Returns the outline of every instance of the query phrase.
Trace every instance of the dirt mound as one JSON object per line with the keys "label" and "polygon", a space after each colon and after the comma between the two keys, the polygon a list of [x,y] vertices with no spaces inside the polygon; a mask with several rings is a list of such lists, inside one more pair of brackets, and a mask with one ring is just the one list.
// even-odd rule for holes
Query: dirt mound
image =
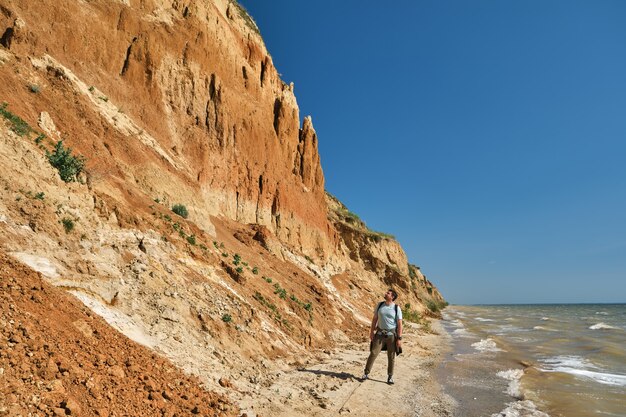
{"label": "dirt mound", "polygon": [[120,334],[67,293],[48,284],[38,274],[0,252],[0,375],[2,379],[0,390],[0,415],[17,416],[124,416],[173,416],[177,415],[228,416],[237,415],[237,409],[226,402],[224,398],[203,389],[197,378],[185,375],[168,361]]}

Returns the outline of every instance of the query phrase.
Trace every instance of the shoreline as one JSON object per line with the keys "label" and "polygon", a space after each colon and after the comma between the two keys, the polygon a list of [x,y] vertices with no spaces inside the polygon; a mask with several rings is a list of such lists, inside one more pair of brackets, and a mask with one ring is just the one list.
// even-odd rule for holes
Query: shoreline
{"label": "shoreline", "polygon": [[436,379],[436,371],[451,348],[450,339],[438,320],[431,320],[432,333],[427,333],[416,324],[406,323],[404,333],[403,354],[396,358],[395,385],[386,385],[386,354],[379,355],[367,381],[360,380],[369,351],[367,343],[346,343],[331,351],[326,351],[326,357],[314,363],[284,372],[278,372],[274,381],[262,389],[260,395],[248,396],[237,401],[244,417],[285,417],[299,414],[304,416],[327,417],[341,415],[369,416],[392,415],[398,417],[440,417],[453,415],[456,401],[443,392],[443,386]]}

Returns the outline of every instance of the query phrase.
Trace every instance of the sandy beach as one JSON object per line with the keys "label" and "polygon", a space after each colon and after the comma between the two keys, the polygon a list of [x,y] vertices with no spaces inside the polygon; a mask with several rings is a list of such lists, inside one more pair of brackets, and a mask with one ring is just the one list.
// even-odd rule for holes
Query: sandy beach
{"label": "sandy beach", "polygon": [[365,381],[360,380],[368,353],[368,343],[347,343],[332,351],[328,351],[319,360],[290,371],[278,373],[273,383],[264,389],[261,395],[246,398],[245,394],[239,403],[244,413],[249,417],[256,416],[291,417],[295,415],[323,417],[342,415],[365,416],[407,416],[436,417],[453,415],[454,400],[444,393],[434,377],[434,372],[449,348],[449,339],[437,320],[432,320],[432,334],[410,323],[405,324],[403,354],[396,358],[395,384],[391,386],[386,383],[386,356],[383,352],[377,359],[369,379]]}

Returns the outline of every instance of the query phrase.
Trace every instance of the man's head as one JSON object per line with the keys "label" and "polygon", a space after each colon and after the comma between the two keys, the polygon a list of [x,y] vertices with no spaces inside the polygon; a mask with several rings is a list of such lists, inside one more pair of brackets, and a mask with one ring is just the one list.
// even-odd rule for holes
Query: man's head
{"label": "man's head", "polygon": [[385,299],[390,298],[390,301],[394,301],[397,299],[398,295],[393,289],[388,289],[388,290],[385,294]]}

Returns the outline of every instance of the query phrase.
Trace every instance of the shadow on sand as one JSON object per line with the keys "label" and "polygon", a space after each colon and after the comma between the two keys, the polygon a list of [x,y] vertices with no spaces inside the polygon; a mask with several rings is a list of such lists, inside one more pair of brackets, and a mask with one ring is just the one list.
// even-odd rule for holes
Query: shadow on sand
{"label": "shadow on sand", "polygon": [[312,373],[316,375],[323,375],[343,380],[353,380],[359,382],[364,382],[369,381],[387,384],[386,380],[380,380],[372,378],[371,376],[365,381],[358,377],[350,373],[344,372],[336,372],[321,370],[302,369],[298,369],[298,372],[305,372]]}

